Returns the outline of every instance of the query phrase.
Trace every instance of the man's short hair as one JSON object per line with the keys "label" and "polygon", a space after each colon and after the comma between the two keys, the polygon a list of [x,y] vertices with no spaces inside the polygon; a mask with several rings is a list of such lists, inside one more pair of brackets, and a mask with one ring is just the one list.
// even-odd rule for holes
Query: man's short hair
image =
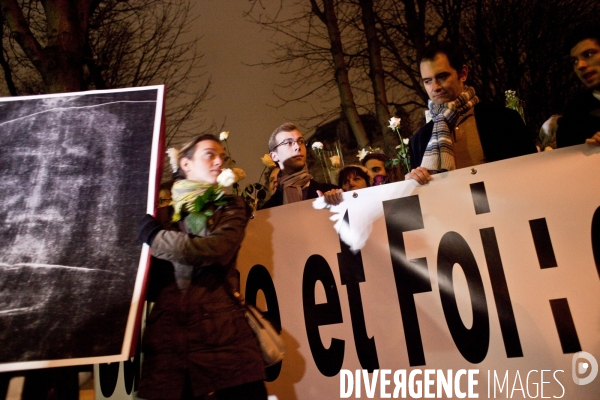
{"label": "man's short hair", "polygon": [[462,69],[465,64],[465,60],[461,49],[458,47],[447,41],[441,41],[439,42],[434,42],[427,46],[423,52],[419,61],[419,65],[425,60],[433,60],[437,54],[444,54],[448,59],[450,66],[458,72]]}
{"label": "man's short hair", "polygon": [[287,122],[285,123],[284,123],[274,130],[269,139],[268,145],[269,151],[273,151],[274,149],[277,145],[276,137],[278,133],[283,132],[290,132],[294,130],[297,130],[297,128],[294,124]]}
{"label": "man's short hair", "polygon": [[600,25],[596,24],[597,25],[589,25],[581,26],[574,30],[567,38],[565,45],[567,54],[580,42],[587,39],[595,40],[596,44],[600,45]]}

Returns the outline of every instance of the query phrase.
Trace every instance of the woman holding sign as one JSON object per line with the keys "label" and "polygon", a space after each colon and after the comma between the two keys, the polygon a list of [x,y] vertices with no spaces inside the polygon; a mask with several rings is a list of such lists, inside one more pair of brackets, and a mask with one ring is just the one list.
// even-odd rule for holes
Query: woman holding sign
{"label": "woman holding sign", "polygon": [[236,181],[233,172],[223,168],[228,158],[223,147],[217,138],[211,135],[202,135],[186,145],[179,152],[169,149],[175,182],[172,190],[173,226],[166,230],[151,215],[146,215],[140,225],[140,239],[151,246],[152,256],[170,263],[154,263],[153,276],[160,275],[157,299],[147,320],[143,341],[144,358],[138,396],[145,399],[202,399],[213,391],[218,399],[267,399],[263,359],[256,339],[246,322],[243,311],[231,294],[233,289],[239,287],[239,274],[234,266],[250,213],[242,197],[224,195],[223,189]]}

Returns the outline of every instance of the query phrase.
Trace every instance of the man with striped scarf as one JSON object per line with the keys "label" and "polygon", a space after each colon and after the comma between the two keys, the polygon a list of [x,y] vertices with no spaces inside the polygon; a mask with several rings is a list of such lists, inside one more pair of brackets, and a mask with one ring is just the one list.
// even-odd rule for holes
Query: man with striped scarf
{"label": "man with striped scarf", "polygon": [[425,184],[431,180],[433,174],[519,156],[536,152],[533,136],[527,129],[519,114],[501,105],[487,104],[479,99],[473,87],[467,86],[468,68],[458,48],[447,42],[433,43],[424,51],[420,64],[420,69],[423,85],[429,96],[428,106],[432,119],[421,128],[411,137],[409,145],[411,165],[411,171],[406,175],[406,179],[413,179],[420,184]]}

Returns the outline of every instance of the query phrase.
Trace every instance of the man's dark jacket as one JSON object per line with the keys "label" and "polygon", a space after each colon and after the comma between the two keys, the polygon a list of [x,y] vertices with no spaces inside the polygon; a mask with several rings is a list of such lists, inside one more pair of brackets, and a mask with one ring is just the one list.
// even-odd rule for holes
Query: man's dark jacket
{"label": "man's dark jacket", "polygon": [[[532,136],[518,113],[501,105],[480,103],[473,108],[477,127],[486,162],[492,162],[537,152]],[[434,123],[430,121],[421,128],[411,137],[409,145],[411,168],[416,168],[420,166],[428,143],[431,137]]]}
{"label": "man's dark jacket", "polygon": [[558,120],[557,141],[557,148],[565,147],[573,145],[583,144],[585,140],[593,136],[595,133],[600,131],[600,101],[594,97],[590,90],[580,94],[567,104],[562,117]]}
{"label": "man's dark jacket", "polygon": [[[324,193],[333,189],[337,189],[338,187],[332,184],[320,183],[312,179],[311,179],[308,187],[303,190],[303,200],[314,199],[318,197],[317,189]],[[260,209],[265,209],[277,206],[283,205],[283,191],[279,187],[267,202]]]}

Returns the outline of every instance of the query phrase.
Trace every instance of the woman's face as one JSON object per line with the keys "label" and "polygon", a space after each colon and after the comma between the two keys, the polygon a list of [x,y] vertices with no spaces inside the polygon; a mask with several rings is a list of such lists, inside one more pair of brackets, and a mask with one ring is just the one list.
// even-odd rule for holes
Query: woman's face
{"label": "woman's face", "polygon": [[385,176],[387,176],[387,173],[385,169],[385,165],[383,161],[376,159],[370,159],[365,163],[365,167],[367,168],[369,176],[370,176],[372,180],[378,175]]}
{"label": "woman's face", "polygon": [[368,187],[366,182],[363,178],[358,175],[354,173],[350,173],[346,178],[342,185],[342,189],[345,191],[355,190]]}
{"label": "woman's face", "polygon": [[269,176],[269,182],[268,186],[269,194],[273,194],[276,190],[278,186],[278,173],[280,172],[280,168],[276,167],[274,167]]}
{"label": "woman's face", "polygon": [[180,159],[180,166],[187,179],[212,184],[216,184],[218,175],[221,173],[224,164],[228,157],[224,149],[221,144],[212,140],[203,140],[195,145],[195,150],[191,159],[184,157]]}

